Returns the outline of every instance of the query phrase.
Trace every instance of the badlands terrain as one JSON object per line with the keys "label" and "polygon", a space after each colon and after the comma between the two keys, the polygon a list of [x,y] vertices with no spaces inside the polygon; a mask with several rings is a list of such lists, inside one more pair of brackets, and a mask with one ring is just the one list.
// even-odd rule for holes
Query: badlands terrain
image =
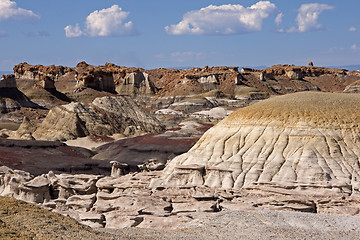
{"label": "badlands terrain", "polygon": [[24,62],[15,66],[13,75],[2,75],[0,83],[0,192],[1,198],[0,237],[6,239],[74,239],[78,238],[99,239],[187,239],[196,237],[202,239],[358,239],[360,226],[360,115],[360,72],[312,66],[277,65],[261,70],[233,67],[209,67],[180,70],[176,69],[153,69],[129,68],[107,63],[102,66],[93,66],[81,61],[76,67],[30,65]]}

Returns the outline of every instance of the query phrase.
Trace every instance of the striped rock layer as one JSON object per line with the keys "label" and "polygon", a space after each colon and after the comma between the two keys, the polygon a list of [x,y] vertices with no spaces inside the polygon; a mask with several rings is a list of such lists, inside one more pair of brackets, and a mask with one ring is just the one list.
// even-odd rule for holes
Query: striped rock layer
{"label": "striped rock layer", "polygon": [[165,169],[161,184],[169,186],[195,186],[204,185],[216,188],[238,189],[243,188],[262,188],[271,187],[288,189],[326,191],[337,193],[342,192],[349,193],[358,192],[360,187],[360,95],[305,92],[271,98],[239,110],[230,115],[218,124],[206,132],[193,148],[188,152],[173,159]]}

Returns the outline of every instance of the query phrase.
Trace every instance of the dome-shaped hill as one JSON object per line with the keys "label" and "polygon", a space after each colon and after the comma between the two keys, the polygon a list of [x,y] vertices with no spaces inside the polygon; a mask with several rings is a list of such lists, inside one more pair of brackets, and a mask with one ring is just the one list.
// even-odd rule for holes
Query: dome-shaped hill
{"label": "dome-shaped hill", "polygon": [[248,123],[252,123],[256,122],[256,125],[277,125],[281,126],[285,125],[294,127],[305,124],[312,127],[341,128],[353,128],[360,124],[360,95],[356,94],[338,94],[318,92],[302,92],[298,93],[275,97],[259,102],[251,106],[243,108],[233,113],[220,123],[222,125],[242,125]]}
{"label": "dome-shaped hill", "polygon": [[204,135],[190,151],[173,159],[164,171],[163,181],[164,185],[203,185],[219,188],[249,188],[278,187],[290,189],[315,189],[319,191],[344,192],[351,193],[358,192],[359,186],[360,165],[359,161],[360,153],[360,95],[307,92],[271,98],[239,110],[230,115],[208,131]]}

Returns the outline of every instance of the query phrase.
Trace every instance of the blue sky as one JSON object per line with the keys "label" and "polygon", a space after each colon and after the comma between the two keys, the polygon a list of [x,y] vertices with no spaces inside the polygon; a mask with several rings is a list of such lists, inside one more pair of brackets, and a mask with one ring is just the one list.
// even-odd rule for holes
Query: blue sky
{"label": "blue sky", "polygon": [[84,60],[91,64],[100,65],[110,62],[123,66],[134,66],[148,68],[194,66],[270,66],[276,64],[287,64],[305,65],[311,60],[316,65],[323,66],[360,64],[360,0],[317,0],[312,1],[292,0],[254,1],[247,0],[235,1],[215,1],[193,0],[178,1],[162,0],[133,0],[129,1],[101,0],[65,0],[61,1],[47,0],[0,0],[0,70],[11,70],[14,65],[25,61],[32,64],[75,66],[77,62]]}

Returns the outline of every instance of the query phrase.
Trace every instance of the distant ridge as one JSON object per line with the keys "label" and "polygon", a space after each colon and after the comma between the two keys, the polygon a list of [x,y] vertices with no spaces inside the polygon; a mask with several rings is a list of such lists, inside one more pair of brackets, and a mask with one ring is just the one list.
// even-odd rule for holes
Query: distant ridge
{"label": "distant ridge", "polygon": [[355,71],[360,70],[360,64],[356,65],[352,65],[338,66],[329,66],[328,68],[344,69],[351,71]]}
{"label": "distant ridge", "polygon": [[0,70],[0,76],[7,74],[13,74],[13,71],[4,71]]}

